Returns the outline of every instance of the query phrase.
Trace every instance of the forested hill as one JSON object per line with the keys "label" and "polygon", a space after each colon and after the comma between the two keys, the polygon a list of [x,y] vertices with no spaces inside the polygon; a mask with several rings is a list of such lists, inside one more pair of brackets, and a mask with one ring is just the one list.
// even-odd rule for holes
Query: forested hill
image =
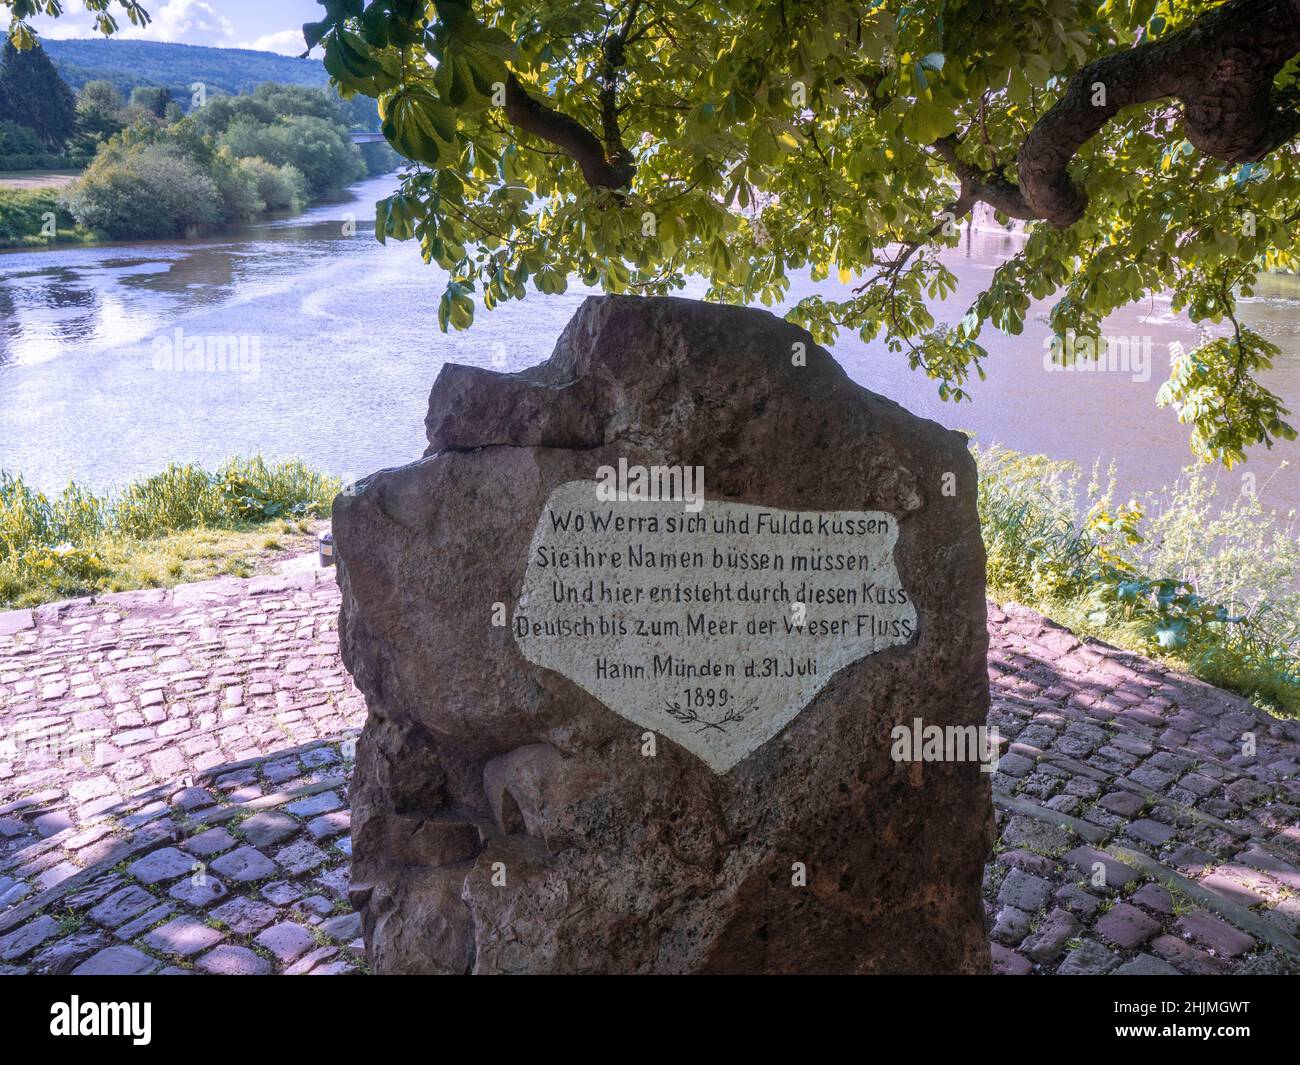
{"label": "forested hill", "polygon": [[319,58],[301,59],[268,52],[121,39],[81,39],[57,40],[44,37],[41,43],[65,80],[75,89],[92,79],[112,80],[127,96],[136,85],[155,85],[169,87],[177,98],[189,97],[191,84],[204,82],[209,93],[247,93],[262,82],[316,86],[324,86],[329,79]]}

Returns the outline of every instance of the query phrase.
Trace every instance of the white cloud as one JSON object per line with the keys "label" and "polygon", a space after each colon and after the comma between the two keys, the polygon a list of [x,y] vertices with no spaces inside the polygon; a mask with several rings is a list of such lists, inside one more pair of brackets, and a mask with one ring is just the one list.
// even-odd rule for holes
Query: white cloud
{"label": "white cloud", "polygon": [[250,42],[239,43],[236,47],[262,51],[274,52],[285,55],[299,56],[307,49],[301,28],[285,30],[263,35]]}
{"label": "white cloud", "polygon": [[[118,9],[114,12],[118,19],[119,29],[113,36],[123,38],[230,47],[234,32],[231,22],[202,0],[169,0],[164,4],[147,6],[152,22],[142,28],[131,25]],[[39,34],[53,39],[99,37],[93,20],[87,13],[70,10],[58,19],[40,18],[33,20]]]}
{"label": "white cloud", "polygon": [[91,17],[83,13],[68,13],[56,19],[41,17],[33,19],[32,23],[40,37],[51,39],[89,38],[99,36]]}

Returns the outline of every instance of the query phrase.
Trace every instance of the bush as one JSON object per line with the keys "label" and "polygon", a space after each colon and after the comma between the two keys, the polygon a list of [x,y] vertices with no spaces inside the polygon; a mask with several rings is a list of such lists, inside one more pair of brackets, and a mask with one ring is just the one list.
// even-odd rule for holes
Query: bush
{"label": "bush", "polygon": [[12,155],[8,156],[0,155],[0,172],[36,170],[78,170],[88,166],[93,156],[77,152],[71,152],[66,154],[49,153]]}
{"label": "bush", "polygon": [[53,499],[25,484],[21,478],[0,470],[0,604],[36,586],[51,596],[86,594],[102,588],[107,573],[101,560],[123,541],[147,541],[192,529],[238,529],[277,519],[302,519],[327,515],[340,483],[297,462],[269,464],[260,457],[230,460],[213,473],[191,464],[175,464],[114,494],[99,496],[73,484]]}
{"label": "bush", "polygon": [[2,120],[0,124],[0,156],[31,155],[45,154],[45,150],[39,139],[33,131],[12,120]]}
{"label": "bush", "polygon": [[271,125],[260,125],[250,116],[240,116],[220,135],[219,142],[238,157],[259,157],[276,166],[291,165],[303,175],[309,195],[314,199],[336,193],[365,173],[360,153],[340,126],[320,117],[298,115],[283,118]]}
{"label": "bush", "polygon": [[1174,485],[1124,504],[1114,503],[1114,477],[1103,487],[1096,473],[1085,486],[1077,466],[995,448],[974,448],[980,470],[979,509],[986,550],[989,594],[1024,602],[1076,629],[1146,653],[1166,657],[1206,680],[1236,690],[1268,710],[1300,715],[1300,548],[1292,514],[1283,520],[1265,510],[1258,497],[1241,495],[1225,503],[1203,467],[1190,467]]}
{"label": "bush", "polygon": [[228,204],[213,179],[202,166],[173,145],[161,142],[133,144],[129,150],[100,153],[81,179],[72,186],[65,202],[79,224],[115,239],[151,238],[183,235],[189,228],[223,222]]}
{"label": "bush", "polygon": [[247,220],[265,210],[266,206],[258,190],[258,183],[254,175],[241,165],[242,162],[223,149],[211,161],[209,172],[217,188],[221,201],[221,220],[228,223]]}
{"label": "bush", "polygon": [[121,93],[112,82],[105,80],[92,80],[83,86],[77,94],[76,103],[76,131],[72,143],[79,149],[87,152],[93,156],[99,145],[123,129],[127,124],[126,105]]}
{"label": "bush", "polygon": [[240,158],[239,165],[253,180],[258,196],[266,210],[298,210],[307,200],[305,180],[301,172],[291,165],[276,166],[257,156]]}
{"label": "bush", "polygon": [[85,165],[89,161],[90,153],[80,151],[60,152],[51,152],[46,149],[32,130],[12,120],[2,120],[0,124],[0,171],[55,169],[75,169]]}
{"label": "bush", "polygon": [[[88,234],[77,229],[74,219],[59,203],[59,191],[52,189],[0,189],[0,247],[40,247],[51,243],[84,240]],[[47,216],[52,212],[55,216],[56,231],[53,236],[47,235]]]}

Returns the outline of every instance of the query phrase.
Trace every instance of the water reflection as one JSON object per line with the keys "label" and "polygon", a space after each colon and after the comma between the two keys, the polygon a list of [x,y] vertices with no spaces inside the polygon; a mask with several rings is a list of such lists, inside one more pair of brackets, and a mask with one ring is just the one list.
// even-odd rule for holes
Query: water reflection
{"label": "water reflection", "polygon": [[[586,291],[576,284],[564,296],[539,296],[483,314],[468,335],[443,336],[435,320],[442,275],[421,262],[414,243],[378,245],[373,238],[373,201],[392,190],[393,177],[359,185],[349,201],[315,207],[302,216],[264,221],[215,239],[0,254],[0,464],[50,489],[74,478],[104,488],[181,459],[214,464],[237,452],[299,457],[347,477],[413,459],[424,449],[422,424],[429,386],[444,361],[515,370],[544,359]],[[1154,362],[1148,380],[1120,373],[1064,374],[1044,368],[1047,305],[1032,306],[1021,337],[985,332],[987,381],[971,385],[974,402],[956,405],[939,400],[935,383],[909,371],[902,356],[845,335],[834,351],[855,380],[949,426],[977,431],[981,439],[1084,463],[1116,461],[1128,491],[1166,484],[1190,460],[1185,429],[1171,411],[1154,408],[1155,393],[1167,375],[1169,343],[1195,344],[1197,332],[1163,297],[1118,312],[1104,324],[1106,334],[1148,338]],[[1241,308],[1241,317],[1284,349],[1266,382],[1295,408],[1300,408],[1300,277],[1267,278]],[[187,337],[257,337],[260,350],[258,373],[163,373],[153,369],[152,342],[178,329]],[[1021,237],[995,227],[970,230],[946,260],[958,279],[958,291],[935,310],[939,320],[956,321],[1001,261],[1019,250]],[[1266,500],[1284,509],[1300,505],[1300,448],[1288,442],[1253,456],[1249,467],[1262,485],[1287,457],[1292,467],[1271,480]],[[791,301],[815,291],[832,297],[848,291],[836,282],[793,281]]]}

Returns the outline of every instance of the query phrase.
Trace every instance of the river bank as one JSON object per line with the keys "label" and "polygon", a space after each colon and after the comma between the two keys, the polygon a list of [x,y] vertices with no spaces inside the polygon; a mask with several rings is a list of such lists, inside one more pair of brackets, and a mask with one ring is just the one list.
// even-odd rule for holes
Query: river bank
{"label": "river bank", "polygon": [[84,171],[78,170],[29,170],[25,171],[0,171],[0,190],[13,189],[62,188],[74,181]]}
{"label": "river bank", "polygon": [[[563,295],[530,297],[482,315],[468,334],[441,334],[436,319],[443,274],[422,263],[415,242],[374,242],[373,203],[393,190],[397,177],[390,175],[354,185],[345,201],[246,226],[220,237],[5,253],[0,264],[0,466],[22,472],[29,482],[54,492],[73,479],[100,491],[153,472],[176,460],[215,465],[236,453],[296,458],[348,480],[421,454],[427,389],[443,364],[452,361],[514,372],[544,360],[587,290],[574,284]],[[972,403],[940,401],[934,383],[908,369],[904,357],[846,335],[832,349],[852,379],[920,414],[1021,452],[1119,468],[1121,495],[1169,485],[1190,459],[1185,428],[1154,403],[1172,343],[1195,344],[1197,331],[1160,299],[1112,317],[1106,330],[1147,343],[1154,358],[1146,373],[1062,373],[1045,367],[1045,308],[1035,308],[1022,337],[989,334],[988,380],[972,385]],[[1285,285],[1295,279],[1270,280],[1240,313],[1284,350],[1267,381],[1284,398],[1300,397],[1300,306]],[[154,368],[154,343],[179,329],[184,337],[256,339],[258,364],[241,373],[161,372]],[[945,255],[959,282],[956,294],[934,307],[939,320],[955,320],[1020,238],[1003,230],[976,230]],[[1271,451],[1258,448],[1245,468],[1220,475],[1226,494],[1237,494],[1249,475],[1273,510],[1300,508],[1300,445],[1284,441]],[[843,285],[795,278],[786,304],[813,292],[834,295]],[[694,284],[683,295],[703,295]]]}
{"label": "river bank", "polygon": [[[1300,547],[1293,524],[1280,528],[1256,499],[1219,502],[1203,476],[1193,473],[1166,497],[1135,504],[1115,504],[1108,486],[1080,488],[1077,473],[1051,459],[973,445],[980,478],[979,511],[990,595],[1027,604],[1082,633],[1159,658],[1282,715],[1300,716],[1300,660],[1297,656],[1297,629],[1300,625]],[[248,575],[311,545],[313,536],[329,527],[326,520],[341,482],[295,463],[271,464],[258,457],[231,460],[213,472],[178,464],[110,495],[96,496],[75,485],[48,497],[0,467],[0,608],[37,606],[65,598],[168,587],[201,578]]]}
{"label": "river bank", "polygon": [[61,203],[61,187],[58,183],[33,180],[30,184],[9,185],[0,180],[0,252],[12,249],[39,251],[70,244],[94,244],[94,235],[77,224]]}

